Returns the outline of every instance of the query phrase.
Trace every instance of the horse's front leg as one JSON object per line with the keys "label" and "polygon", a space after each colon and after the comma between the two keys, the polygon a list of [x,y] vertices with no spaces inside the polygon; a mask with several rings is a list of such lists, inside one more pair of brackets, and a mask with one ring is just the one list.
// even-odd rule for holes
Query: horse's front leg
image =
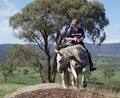
{"label": "horse's front leg", "polygon": [[[77,81],[78,77],[78,76],[76,72],[74,63],[72,61],[70,65],[71,73],[72,73],[71,76],[71,83],[74,89],[75,88],[76,90],[76,86],[78,79]],[[78,87],[77,86],[77,88],[78,88]]]}
{"label": "horse's front leg", "polygon": [[79,87],[80,82],[79,79],[79,74],[76,81],[76,85],[78,89]]}
{"label": "horse's front leg", "polygon": [[61,73],[62,80],[62,84],[65,89],[66,89],[64,77],[64,73],[65,72]]}

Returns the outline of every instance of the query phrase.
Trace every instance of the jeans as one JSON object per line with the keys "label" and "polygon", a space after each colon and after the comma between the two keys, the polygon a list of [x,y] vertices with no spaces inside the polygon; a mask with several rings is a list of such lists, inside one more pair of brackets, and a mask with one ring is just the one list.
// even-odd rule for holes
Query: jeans
{"label": "jeans", "polygon": [[88,50],[83,43],[82,45],[86,50],[88,54],[89,61],[90,67],[93,67],[93,64],[90,52]]}

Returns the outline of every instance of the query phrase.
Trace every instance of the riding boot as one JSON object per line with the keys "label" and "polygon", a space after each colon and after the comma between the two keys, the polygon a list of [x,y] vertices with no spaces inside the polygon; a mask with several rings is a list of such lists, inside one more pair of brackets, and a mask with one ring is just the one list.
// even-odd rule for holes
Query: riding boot
{"label": "riding boot", "polygon": [[90,53],[88,52],[89,61],[90,67],[90,71],[92,71],[96,70],[96,68],[93,64]]}

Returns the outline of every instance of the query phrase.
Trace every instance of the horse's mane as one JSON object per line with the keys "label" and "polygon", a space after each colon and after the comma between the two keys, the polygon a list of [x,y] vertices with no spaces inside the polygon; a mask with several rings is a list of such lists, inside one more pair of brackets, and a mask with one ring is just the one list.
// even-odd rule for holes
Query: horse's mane
{"label": "horse's mane", "polygon": [[72,56],[77,54],[75,53],[79,53],[84,51],[85,53],[86,49],[81,45],[72,45],[74,46],[69,46],[65,48],[62,48],[59,52],[63,54],[61,55],[64,55],[66,57]]}

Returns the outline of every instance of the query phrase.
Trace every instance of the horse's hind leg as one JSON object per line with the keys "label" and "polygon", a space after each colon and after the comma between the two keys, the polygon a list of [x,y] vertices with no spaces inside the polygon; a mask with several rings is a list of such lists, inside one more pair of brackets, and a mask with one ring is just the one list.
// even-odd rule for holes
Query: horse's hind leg
{"label": "horse's hind leg", "polygon": [[83,88],[87,87],[86,79],[85,78],[85,74],[83,74],[82,77],[82,86]]}
{"label": "horse's hind leg", "polygon": [[79,78],[79,74],[78,77],[76,81],[76,85],[78,89],[79,87],[79,83],[80,85],[79,81],[80,83]]}
{"label": "horse's hind leg", "polygon": [[82,78],[82,86],[83,88],[87,87],[86,77],[86,73],[84,68],[83,67]]}
{"label": "horse's hind leg", "polygon": [[87,81],[89,77],[90,73],[90,67],[89,69],[90,66],[89,65],[87,66],[84,68],[83,67],[82,74],[82,85],[84,88],[87,87]]}

